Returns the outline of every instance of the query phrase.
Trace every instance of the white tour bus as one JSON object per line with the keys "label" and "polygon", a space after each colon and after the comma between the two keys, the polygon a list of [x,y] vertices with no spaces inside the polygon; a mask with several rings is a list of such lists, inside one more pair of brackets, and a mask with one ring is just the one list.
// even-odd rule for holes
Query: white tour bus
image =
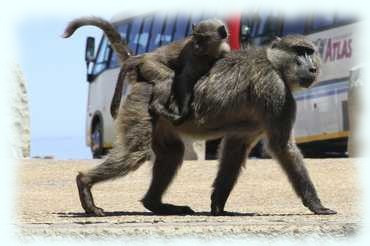
{"label": "white tour bus", "polygon": [[[348,120],[347,98],[349,74],[350,69],[356,65],[356,50],[353,44],[356,38],[355,34],[355,18],[344,18],[334,14],[326,17],[313,15],[296,18],[286,18],[280,14],[247,13],[237,14],[227,19],[230,31],[230,44],[233,49],[246,48],[249,44],[258,45],[263,45],[276,36],[282,36],[293,33],[297,33],[305,35],[316,43],[322,59],[320,79],[311,89],[301,91],[295,94],[297,102],[297,112],[296,123],[294,128],[297,142],[306,154],[322,152],[336,152],[345,153],[349,129]],[[119,70],[117,57],[111,49],[105,36],[103,34],[96,55],[89,67],[88,76],[89,88],[86,127],[86,142],[91,149],[94,157],[100,157],[111,147],[114,140],[114,130],[110,107]],[[134,54],[138,54],[150,51],[162,45],[185,37],[191,33],[191,24],[213,16],[207,15],[167,15],[150,14],[131,18],[113,17],[112,22],[117,29],[128,42],[130,48]],[[208,159],[215,158],[219,140],[207,142],[204,155]],[[128,92],[127,83],[124,83],[123,94],[123,99]],[[262,148],[256,148],[255,155],[260,153]],[[88,37],[88,42],[91,48],[92,39]]]}

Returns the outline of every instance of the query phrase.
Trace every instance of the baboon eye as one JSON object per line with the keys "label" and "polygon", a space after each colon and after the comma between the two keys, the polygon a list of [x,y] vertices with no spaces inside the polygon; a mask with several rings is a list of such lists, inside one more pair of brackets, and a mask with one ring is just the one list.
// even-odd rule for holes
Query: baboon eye
{"label": "baboon eye", "polygon": [[295,53],[299,56],[312,55],[314,52],[314,50],[308,47],[302,46],[295,46],[293,47],[292,47]]}

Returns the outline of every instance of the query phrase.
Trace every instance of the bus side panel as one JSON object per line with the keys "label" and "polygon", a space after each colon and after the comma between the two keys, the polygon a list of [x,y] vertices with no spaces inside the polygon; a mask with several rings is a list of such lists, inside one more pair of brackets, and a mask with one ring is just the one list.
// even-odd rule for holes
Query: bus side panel
{"label": "bus side panel", "polygon": [[356,65],[358,61],[358,54],[354,45],[356,38],[356,24],[351,24],[315,33],[307,36],[310,39],[317,45],[319,53],[321,57],[321,69],[318,83],[312,88],[295,94],[297,102],[297,117],[294,131],[298,140],[303,138],[309,139],[313,136],[323,136],[316,139],[325,140],[325,135],[330,134],[340,133],[347,130],[345,124],[347,115],[343,106],[346,105],[348,90],[348,81],[350,69]]}
{"label": "bus side panel", "polygon": [[325,134],[330,133],[341,132],[346,130],[344,124],[346,115],[344,115],[343,108],[344,101],[347,101],[348,87],[348,82],[347,81],[340,83],[335,83],[334,85],[323,88],[314,88],[303,94],[296,95],[297,103],[297,115],[295,127],[295,136],[300,137]]}
{"label": "bus side panel", "polygon": [[112,146],[114,139],[115,134],[114,131],[114,124],[113,119],[110,112],[110,107],[113,96],[119,70],[119,68],[113,69],[106,70],[97,77],[96,80],[89,84],[88,110],[87,119],[86,121],[88,125],[87,124],[86,138],[90,144],[90,136],[93,118],[97,113],[101,114],[103,122],[103,144],[104,148],[108,148]]}

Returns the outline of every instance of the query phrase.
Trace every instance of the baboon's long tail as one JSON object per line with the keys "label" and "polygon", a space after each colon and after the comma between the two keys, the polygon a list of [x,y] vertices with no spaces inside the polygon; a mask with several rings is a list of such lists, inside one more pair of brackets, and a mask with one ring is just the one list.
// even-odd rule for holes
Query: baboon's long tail
{"label": "baboon's long tail", "polygon": [[101,29],[105,34],[110,42],[113,49],[117,54],[119,58],[122,63],[130,56],[130,51],[128,47],[127,42],[121,38],[120,34],[116,31],[113,25],[109,22],[99,17],[93,17],[83,17],[75,19],[69,23],[64,32],[62,36],[63,38],[67,38],[71,36],[79,27],[89,25],[95,26]]}

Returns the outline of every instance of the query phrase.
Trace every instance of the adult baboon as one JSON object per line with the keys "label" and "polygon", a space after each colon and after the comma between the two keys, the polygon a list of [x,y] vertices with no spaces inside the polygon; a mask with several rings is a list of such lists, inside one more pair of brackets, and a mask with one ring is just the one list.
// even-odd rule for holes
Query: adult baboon
{"label": "adult baboon", "polygon": [[[160,116],[153,120],[148,112],[150,102],[161,97],[161,86],[152,86],[147,83],[136,83],[120,109],[117,120],[118,128],[118,138],[113,150],[102,164],[84,173],[80,173],[76,178],[82,205],[86,212],[100,216],[104,214],[103,210],[95,206],[90,187],[99,182],[123,176],[139,167],[145,160],[149,160],[154,151],[155,157],[151,185],[141,202],[147,209],[157,214],[189,214],[194,212],[190,207],[162,203],[162,196],[175,175],[182,162],[184,146],[180,135],[186,135],[202,139],[211,139],[223,137],[220,153],[220,163],[211,198],[211,215],[225,215],[224,207],[228,197],[238,178],[241,168],[245,163],[249,151],[260,138],[264,136],[268,139],[268,146],[272,155],[280,164],[287,175],[296,193],[301,199],[304,205],[316,214],[335,214],[336,212],[323,206],[310,179],[303,162],[303,158],[294,141],[292,130],[296,112],[296,104],[291,91],[301,87],[309,87],[318,76],[319,60],[314,45],[303,36],[295,35],[275,40],[266,48],[250,48],[245,51],[231,52],[213,66],[208,75],[201,78],[194,86],[194,99],[191,105],[192,111],[189,119],[180,126],[174,126],[164,117]],[[154,99],[148,99],[152,93]]]}
{"label": "adult baboon", "polygon": [[[70,37],[74,32],[78,28],[85,25],[92,25],[98,27],[103,30],[120,59],[123,64],[119,76],[113,100],[113,104],[117,105],[120,100],[122,92],[122,84],[125,73],[129,71],[131,76],[130,81],[145,81],[155,83],[166,83],[172,86],[162,86],[167,91],[162,91],[161,96],[167,101],[171,94],[175,99],[174,109],[170,110],[157,100],[152,103],[151,110],[164,116],[176,124],[182,123],[190,113],[190,104],[192,97],[194,84],[201,76],[205,75],[216,61],[231,50],[227,42],[228,32],[226,25],[221,21],[217,19],[209,19],[201,21],[192,27],[192,35],[182,40],[177,41],[161,47],[152,52],[136,56],[131,56],[126,43],[121,41],[120,35],[109,22],[98,17],[83,17],[74,20],[66,27],[63,37]],[[113,117],[116,111],[111,108]],[[136,74],[130,71],[136,71]]]}

